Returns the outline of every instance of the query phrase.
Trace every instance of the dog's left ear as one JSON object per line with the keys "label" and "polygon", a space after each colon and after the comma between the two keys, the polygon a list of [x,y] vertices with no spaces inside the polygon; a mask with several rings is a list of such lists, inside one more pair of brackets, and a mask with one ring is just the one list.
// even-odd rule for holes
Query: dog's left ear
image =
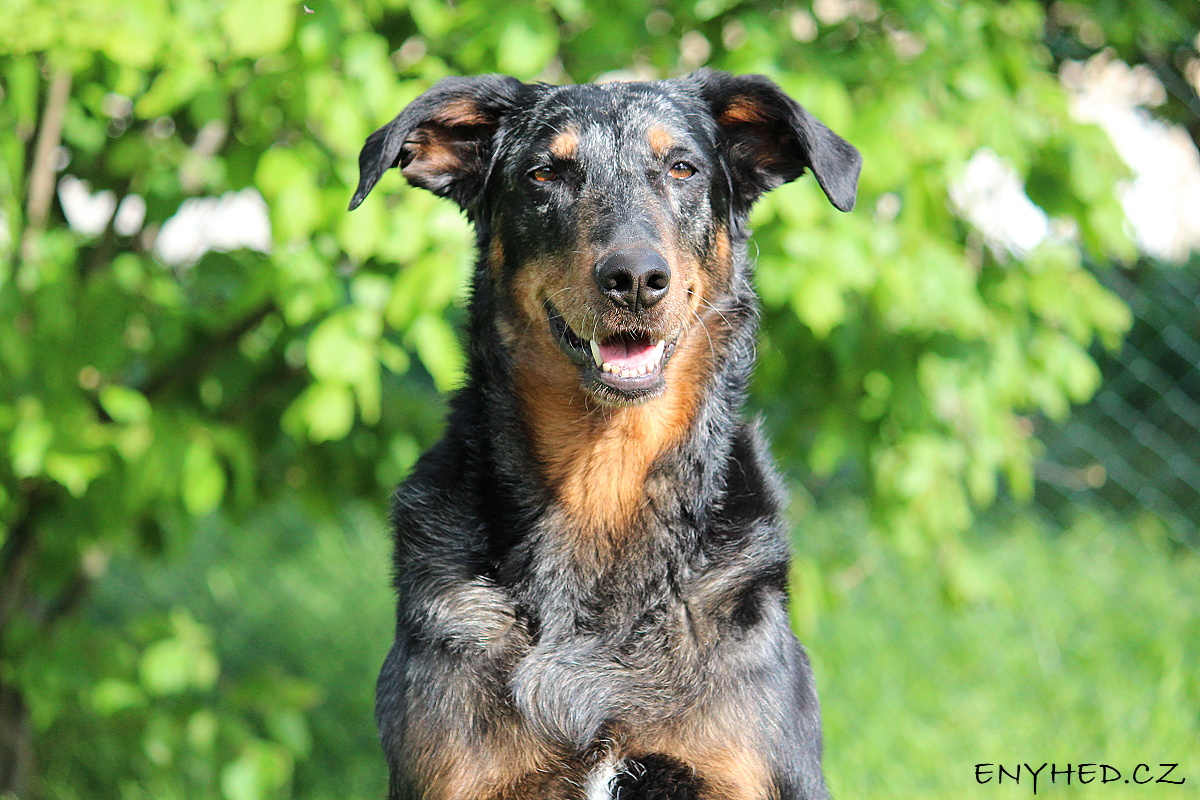
{"label": "dog's left ear", "polygon": [[766,77],[759,75],[736,76],[713,70],[702,70],[692,75],[723,134],[723,148],[742,196],[737,198],[745,211],[764,192],[791,181],[810,168],[831,203],[840,210],[849,211],[854,206],[861,163],[859,151],[819,121]]}
{"label": "dog's left ear", "polygon": [[350,211],[359,206],[387,169],[399,166],[409,183],[454,200],[465,209],[481,188],[491,154],[492,141],[503,116],[513,109],[526,85],[514,78],[500,75],[484,75],[470,78],[452,77],[444,78],[410,104],[394,120],[368,136],[359,156],[360,179],[357,190],[349,205]]}

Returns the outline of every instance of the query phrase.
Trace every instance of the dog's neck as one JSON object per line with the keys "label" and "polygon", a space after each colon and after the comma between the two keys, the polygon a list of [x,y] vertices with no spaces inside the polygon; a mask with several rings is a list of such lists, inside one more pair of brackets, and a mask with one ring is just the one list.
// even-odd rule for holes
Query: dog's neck
{"label": "dog's neck", "polygon": [[[747,284],[739,283],[741,289],[689,331],[670,367],[665,394],[635,406],[605,407],[584,396],[575,366],[563,363],[562,374],[532,385],[521,361],[499,348],[494,330],[471,330],[467,392],[478,399],[477,439],[487,441],[486,469],[494,488],[491,494],[501,508],[506,494],[539,501],[512,507],[536,507],[539,519],[504,520],[502,527],[525,532],[550,521],[589,547],[618,545],[650,514],[702,524],[722,491],[729,453],[753,364],[757,314],[756,301]],[[494,318],[476,307],[470,317],[476,321]],[[489,303],[487,296],[477,288],[471,303]]]}

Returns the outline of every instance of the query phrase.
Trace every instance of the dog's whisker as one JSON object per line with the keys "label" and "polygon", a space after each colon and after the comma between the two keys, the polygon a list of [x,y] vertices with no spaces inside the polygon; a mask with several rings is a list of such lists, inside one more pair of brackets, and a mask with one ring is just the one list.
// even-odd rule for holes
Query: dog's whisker
{"label": "dog's whisker", "polygon": [[695,317],[698,327],[704,331],[709,347],[710,356],[715,360],[717,356],[715,346],[710,333],[704,321],[694,309],[690,309],[690,313]]}
{"label": "dog's whisker", "polygon": [[[688,289],[689,296],[695,297],[698,301],[718,315],[727,328],[732,328],[733,326],[729,319],[725,317],[723,311],[702,296]],[[732,309],[725,309],[728,311]]]}

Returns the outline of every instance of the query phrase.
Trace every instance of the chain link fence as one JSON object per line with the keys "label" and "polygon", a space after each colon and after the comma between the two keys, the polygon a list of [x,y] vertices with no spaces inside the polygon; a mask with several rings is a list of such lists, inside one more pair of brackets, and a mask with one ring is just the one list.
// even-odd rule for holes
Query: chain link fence
{"label": "chain link fence", "polygon": [[1143,266],[1134,270],[1106,271],[1098,277],[1125,300],[1133,312],[1134,324],[1119,353],[1094,352],[1103,374],[1103,384],[1093,400],[1060,425],[1043,420],[1038,432],[1047,449],[1037,466],[1037,504],[1053,514],[1065,514],[1070,507],[1091,506],[1134,520],[1150,515],[1160,521],[1178,541],[1200,548],[1200,258],[1186,267]]}

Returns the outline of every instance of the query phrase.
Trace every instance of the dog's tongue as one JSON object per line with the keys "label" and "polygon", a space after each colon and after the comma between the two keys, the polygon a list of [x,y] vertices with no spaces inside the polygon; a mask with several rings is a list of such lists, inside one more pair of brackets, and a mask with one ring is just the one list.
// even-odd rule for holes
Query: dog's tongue
{"label": "dog's tongue", "polygon": [[658,350],[648,337],[634,339],[619,337],[608,343],[599,343],[599,348],[603,361],[611,364],[616,367],[628,369],[636,369],[639,365],[653,366],[658,362]]}

